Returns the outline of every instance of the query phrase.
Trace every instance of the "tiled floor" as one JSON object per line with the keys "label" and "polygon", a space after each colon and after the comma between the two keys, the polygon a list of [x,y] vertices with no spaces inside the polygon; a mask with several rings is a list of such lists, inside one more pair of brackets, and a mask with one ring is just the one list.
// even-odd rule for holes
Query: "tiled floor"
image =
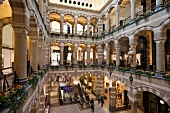
{"label": "tiled floor", "polygon": [[[80,112],[80,109],[79,109],[77,104],[71,104],[73,105],[68,105],[56,107],[51,108],[50,113],[92,113],[91,109],[81,110]],[[95,108],[94,112],[97,113],[110,113],[105,107],[101,107],[100,104],[97,103],[97,101],[95,101]],[[114,113],[131,113],[130,110],[126,110],[122,111],[118,111]],[[136,113],[144,113],[138,110],[138,112]]]}

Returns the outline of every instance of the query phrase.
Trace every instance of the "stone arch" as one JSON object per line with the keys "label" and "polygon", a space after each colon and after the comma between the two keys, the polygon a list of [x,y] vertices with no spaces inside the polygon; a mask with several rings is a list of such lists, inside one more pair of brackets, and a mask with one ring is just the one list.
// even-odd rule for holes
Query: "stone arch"
{"label": "stone arch", "polygon": [[146,91],[154,94],[161,98],[170,106],[170,100],[169,96],[168,96],[165,94],[164,94],[160,91],[154,88],[146,86],[141,86],[134,88],[138,91],[134,92],[137,94],[139,92],[141,92]]}
{"label": "stone arch", "polygon": [[7,25],[12,23],[12,17],[8,17],[6,18],[0,19],[0,28],[2,28]]}
{"label": "stone arch", "polygon": [[130,34],[124,34],[120,35],[117,39],[119,41],[121,41],[122,38],[127,37],[128,39],[129,35]]}
{"label": "stone arch", "polygon": [[29,36],[32,36],[30,38],[36,39],[36,41],[39,37],[38,38],[39,34],[38,32],[39,32],[38,28],[39,24],[37,20],[35,12],[32,10],[30,12],[30,27]]}
{"label": "stone arch", "polygon": [[103,12],[100,16],[101,19],[105,14],[106,16],[107,12]]}
{"label": "stone arch", "polygon": [[117,81],[118,80],[123,83],[126,87],[129,87],[128,83],[122,78],[117,76],[112,75],[114,74],[111,75],[114,76],[114,80]]}
{"label": "stone arch", "polygon": [[90,18],[90,19],[95,18],[95,19],[99,19],[99,17],[95,15],[91,15]]}
{"label": "stone arch", "polygon": [[165,28],[170,26],[170,25],[167,24],[170,24],[170,17],[165,20],[160,24],[160,30],[163,30]]}
{"label": "stone arch", "polygon": [[29,22],[29,17],[28,16],[29,12],[27,11],[29,11],[27,7],[27,2],[26,2],[23,0],[16,0],[18,1],[13,0],[9,0],[10,5],[12,10],[12,20],[15,24],[15,22],[19,24],[27,24],[28,20]]}
{"label": "stone arch", "polygon": [[61,12],[60,11],[55,9],[51,9],[50,12],[50,14],[55,13],[59,14],[61,17]]}
{"label": "stone arch", "polygon": [[78,18],[81,17],[85,17],[87,20],[87,15],[80,13],[79,15],[78,13]]}
{"label": "stone arch", "polygon": [[154,32],[153,27],[149,26],[145,26],[143,27],[142,27],[136,30],[133,34],[134,36],[138,34],[139,32],[149,30]]}
{"label": "stone arch", "polygon": [[71,12],[67,12],[69,11],[65,12],[64,11],[64,16],[69,15],[73,16],[73,18],[75,14]]}
{"label": "stone arch", "polygon": [[110,13],[111,12],[114,7],[115,9],[115,5],[113,4],[108,8],[107,12]]}

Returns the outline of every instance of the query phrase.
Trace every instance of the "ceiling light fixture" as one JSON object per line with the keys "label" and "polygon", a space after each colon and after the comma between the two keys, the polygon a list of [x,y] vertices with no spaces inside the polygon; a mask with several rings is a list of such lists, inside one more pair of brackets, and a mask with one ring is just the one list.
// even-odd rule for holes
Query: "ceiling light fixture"
{"label": "ceiling light fixture", "polygon": [[82,6],[84,6],[84,2],[83,1]]}
{"label": "ceiling light fixture", "polygon": [[67,3],[67,0],[65,0],[65,3]]}
{"label": "ceiling light fixture", "polygon": [[88,3],[86,3],[86,8],[88,5]]}
{"label": "ceiling light fixture", "polygon": [[78,5],[80,5],[80,2],[78,2]]}
{"label": "ceiling light fixture", "polygon": [[92,7],[92,4],[90,4],[89,7]]}
{"label": "ceiling light fixture", "polygon": [[71,5],[72,1],[70,0],[69,2]]}
{"label": "ceiling light fixture", "polygon": [[74,1],[73,3],[75,6],[76,2],[76,1]]}
{"label": "ceiling light fixture", "polygon": [[60,2],[63,2],[63,0],[60,0]]}

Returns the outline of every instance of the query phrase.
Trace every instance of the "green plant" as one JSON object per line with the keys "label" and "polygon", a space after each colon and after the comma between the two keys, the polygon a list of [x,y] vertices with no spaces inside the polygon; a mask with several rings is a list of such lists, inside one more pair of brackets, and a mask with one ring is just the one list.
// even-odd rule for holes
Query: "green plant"
{"label": "green plant", "polygon": [[79,35],[79,38],[82,38],[82,35]]}
{"label": "green plant", "polygon": [[32,75],[28,76],[28,84],[29,84],[33,86],[34,89],[36,85],[37,85],[38,81],[38,76],[34,75],[36,74],[30,74]]}
{"label": "green plant", "polygon": [[17,108],[18,110],[22,105],[27,97],[28,93],[22,86],[17,84],[13,84],[12,86],[8,88],[4,91],[0,93],[0,108],[5,108],[3,109],[7,108],[11,108],[9,109],[13,110],[14,113],[15,113]]}
{"label": "green plant", "polygon": [[42,77],[44,76],[44,72],[41,70],[39,70],[38,73],[39,76]]}
{"label": "green plant", "polygon": [[71,37],[72,38],[75,36],[72,34]]}
{"label": "green plant", "polygon": [[65,34],[65,38],[68,38],[68,34]]}
{"label": "green plant", "polygon": [[108,66],[108,68],[106,69],[110,70],[114,70],[116,68],[113,66]]}
{"label": "green plant", "polygon": [[170,83],[170,74],[168,73],[166,74],[165,75],[165,79],[169,85]]}
{"label": "green plant", "polygon": [[166,9],[170,7],[170,2],[169,2],[165,4],[164,7],[165,9],[166,7]]}

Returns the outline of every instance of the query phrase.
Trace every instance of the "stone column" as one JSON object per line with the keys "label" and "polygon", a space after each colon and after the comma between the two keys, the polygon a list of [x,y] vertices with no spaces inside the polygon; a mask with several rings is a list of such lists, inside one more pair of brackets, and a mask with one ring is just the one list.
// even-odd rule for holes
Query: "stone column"
{"label": "stone column", "polygon": [[110,15],[108,12],[106,15],[106,23],[105,24],[106,28],[106,32],[109,32],[109,27]]}
{"label": "stone column", "polygon": [[93,51],[93,65],[96,64],[96,48],[94,46]]}
{"label": "stone column", "polygon": [[45,103],[45,99],[44,90],[42,90],[40,96],[40,102],[39,109],[39,113],[44,113],[45,111],[44,112]]}
{"label": "stone column", "polygon": [[43,56],[44,58],[43,54],[44,56],[43,51],[43,45],[41,44],[39,45],[38,46],[38,63],[41,69],[43,66]]}
{"label": "stone column", "polygon": [[64,30],[63,32],[64,28],[64,14],[61,14],[60,19],[60,34],[64,34]]}
{"label": "stone column", "polygon": [[76,37],[77,35],[77,28],[78,16],[74,16],[74,21],[75,25],[74,29],[75,27],[75,33],[74,33]]}
{"label": "stone column", "polygon": [[63,66],[64,64],[63,65],[64,53],[64,43],[60,43],[60,65]]}
{"label": "stone column", "polygon": [[115,5],[115,11],[116,23],[116,28],[120,27],[119,26],[119,18],[120,6],[119,5]]}
{"label": "stone column", "polygon": [[48,65],[49,64],[48,53],[48,45],[45,45],[44,48],[44,65]]}
{"label": "stone column", "polygon": [[110,46],[107,42],[106,44],[106,65],[109,66],[110,60]]}
{"label": "stone column", "polygon": [[0,26],[0,70],[2,67],[2,28]]}
{"label": "stone column", "polygon": [[163,8],[163,0],[156,0],[156,6],[155,11],[157,11]]}
{"label": "stone column", "polygon": [[102,21],[99,17],[98,24],[98,36],[101,36],[102,35],[103,27]]}
{"label": "stone column", "polygon": [[38,0],[40,12],[41,12],[43,18],[43,0]]}
{"label": "stone column", "polygon": [[85,65],[85,51],[83,51],[83,62]]}
{"label": "stone column", "polygon": [[38,41],[33,39],[31,39],[30,42],[31,49],[30,52],[31,50],[30,55],[30,63],[34,71],[38,71]]}
{"label": "stone column", "polygon": [[87,66],[90,67],[90,53],[91,45],[89,43],[87,46]]}
{"label": "stone column", "polygon": [[74,46],[74,66],[77,67],[77,56],[78,48],[78,44],[75,43]]}
{"label": "stone column", "polygon": [[120,56],[121,48],[121,44],[117,41],[115,42],[116,54],[116,70],[118,70],[120,65]]}
{"label": "stone column", "polygon": [[100,75],[98,75],[97,78],[97,94],[101,96],[104,96],[104,76]]}
{"label": "stone column", "polygon": [[135,0],[130,0],[131,4],[131,22],[133,22],[135,18]]}
{"label": "stone column", "polygon": [[167,40],[163,39],[157,39],[159,40],[155,39],[156,45],[156,71],[157,69],[156,74],[158,76],[164,76],[165,72],[165,41]]}
{"label": "stone column", "polygon": [[103,57],[103,49],[101,45],[99,43],[98,48],[98,66],[101,66],[102,65]]}
{"label": "stone column", "polygon": [[91,35],[90,34],[90,17],[87,17],[87,36]]}
{"label": "stone column", "polygon": [[96,90],[97,86],[97,76],[96,75],[92,75],[92,90]]}
{"label": "stone column", "polygon": [[25,25],[19,25],[13,24],[13,26],[15,37],[15,42],[14,46],[15,44],[14,55],[14,70],[15,70],[21,84],[22,82],[23,84],[26,83],[27,79],[27,39],[28,27]]}
{"label": "stone column", "polygon": [[109,98],[110,96],[109,103],[109,109],[111,112],[115,112],[116,110],[116,81],[113,81],[112,83],[112,87],[109,88]]}

